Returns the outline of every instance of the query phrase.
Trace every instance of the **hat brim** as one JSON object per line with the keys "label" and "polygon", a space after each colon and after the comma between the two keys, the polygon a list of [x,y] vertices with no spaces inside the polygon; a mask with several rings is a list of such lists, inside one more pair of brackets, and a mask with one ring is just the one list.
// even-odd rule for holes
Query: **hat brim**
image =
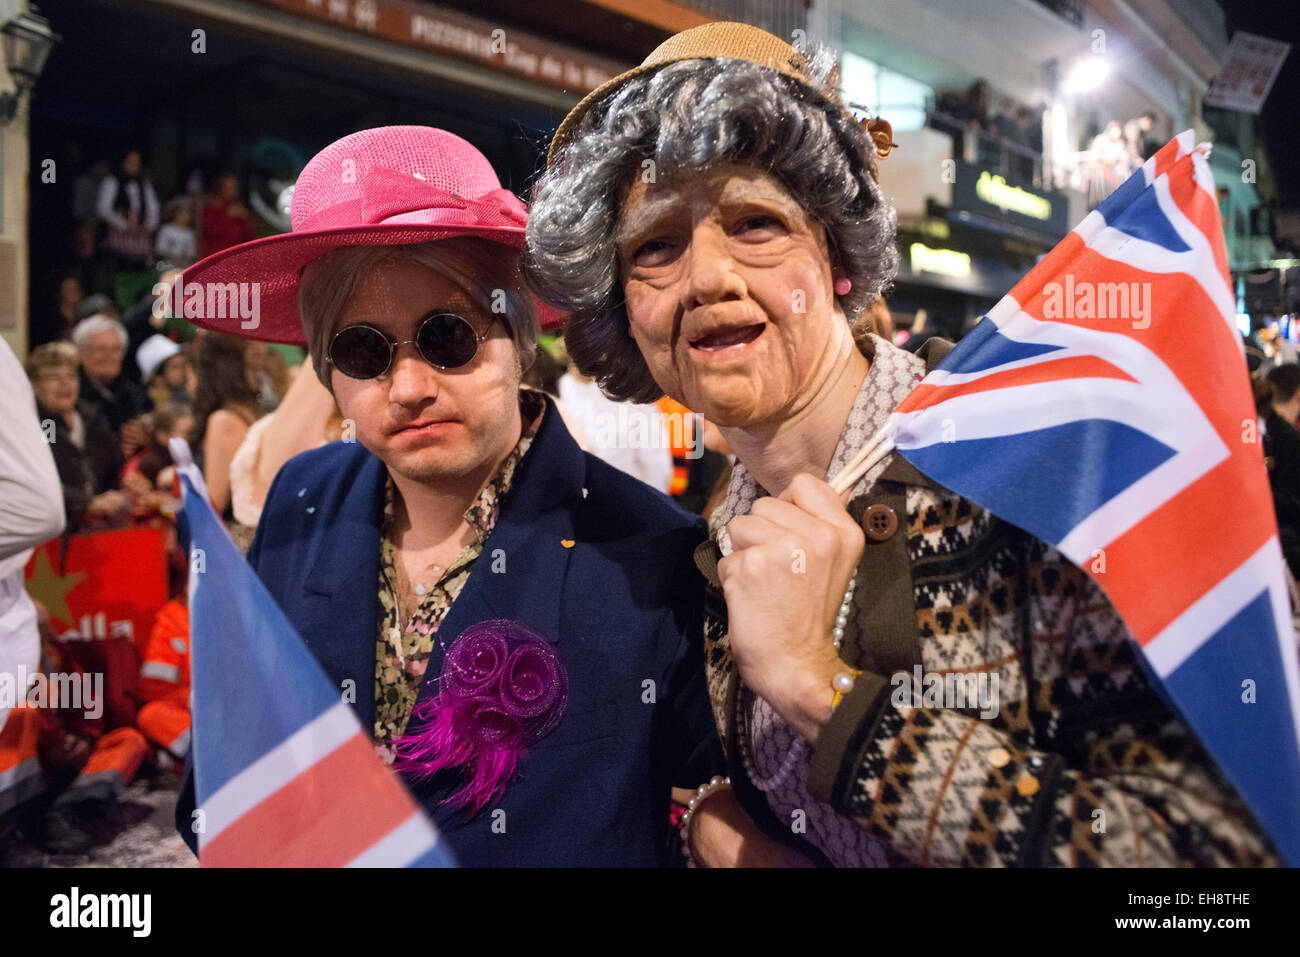
{"label": "hat brim", "polygon": [[607,81],[593,90],[581,99],[564,118],[557,128],[550,145],[547,156],[547,165],[550,166],[563,148],[575,135],[579,124],[589,111],[604,99],[630,81],[642,75],[653,73],[672,63],[684,60],[706,58],[697,55],[680,57],[650,64],[643,64],[633,68]]}
{"label": "hat brim", "polygon": [[[391,224],[340,228],[304,233],[285,233],[253,240],[218,252],[185,269],[181,276],[182,307],[193,286],[205,291],[202,315],[190,315],[188,310],[180,317],[200,327],[263,341],[303,346],[307,344],[298,309],[299,278],[303,267],[334,249],[355,246],[400,246],[461,237],[478,237],[516,249],[525,246],[524,226],[482,227]],[[207,315],[206,290],[231,284],[257,284],[257,314],[253,325],[239,315]],[[251,292],[245,300],[251,302]]]}

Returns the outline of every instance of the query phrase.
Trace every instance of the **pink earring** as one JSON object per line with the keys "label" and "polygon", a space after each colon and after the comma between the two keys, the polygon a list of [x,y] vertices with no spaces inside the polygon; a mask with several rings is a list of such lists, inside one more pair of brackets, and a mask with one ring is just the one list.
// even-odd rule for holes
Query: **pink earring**
{"label": "pink earring", "polygon": [[833,287],[835,294],[839,296],[846,296],[852,289],[852,281],[845,276],[835,280]]}

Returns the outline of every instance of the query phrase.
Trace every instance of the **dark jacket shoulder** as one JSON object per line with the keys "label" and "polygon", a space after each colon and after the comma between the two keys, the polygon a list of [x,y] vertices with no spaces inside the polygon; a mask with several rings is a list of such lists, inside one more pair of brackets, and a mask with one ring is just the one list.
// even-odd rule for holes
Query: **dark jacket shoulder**
{"label": "dark jacket shoulder", "polygon": [[590,453],[584,453],[587,475],[586,508],[600,513],[602,520],[613,521],[622,532],[663,532],[686,528],[704,527],[703,519],[682,509],[670,497],[636,478],[612,466]]}

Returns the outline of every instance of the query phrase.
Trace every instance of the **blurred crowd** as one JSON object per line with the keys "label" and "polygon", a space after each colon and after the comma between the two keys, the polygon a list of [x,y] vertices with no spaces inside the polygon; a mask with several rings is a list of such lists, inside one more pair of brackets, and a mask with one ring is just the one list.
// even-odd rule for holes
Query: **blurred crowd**
{"label": "blurred crowd", "polygon": [[[978,79],[965,90],[946,91],[938,96],[929,125],[948,133],[954,140],[954,155],[1005,175],[1008,179],[1026,185],[1038,182],[1043,151],[1043,122],[1046,109],[1041,105],[1032,107],[1002,96],[995,102],[988,80]],[[1104,123],[1096,134],[1089,137],[1072,159],[1078,175],[1078,185],[1085,191],[1089,210],[1094,208],[1161,146],[1153,132],[1156,116],[1149,111],[1124,121],[1112,120]]]}
{"label": "blurred crowd", "polygon": [[[1283,553],[1292,576],[1300,581],[1300,351],[1281,331],[1278,323],[1270,323],[1245,340],[1245,349],[1256,406],[1258,437],[1262,447],[1270,483]],[[1291,316],[1287,325],[1294,329],[1295,316]]]}
{"label": "blurred crowd", "polygon": [[[170,268],[182,268],[207,255],[257,237],[257,224],[244,198],[241,180],[231,172],[217,171],[206,179],[198,169],[189,178],[186,191],[161,204],[139,150],[129,149],[114,164],[97,159],[76,173],[66,220],[59,232],[64,250],[44,286],[35,291],[31,331],[33,345],[70,338],[76,322],[102,310],[106,299],[114,309],[127,309]],[[127,366],[134,366],[133,351]]]}
{"label": "blurred crowd", "polygon": [[938,96],[930,123],[933,127],[949,134],[954,140],[954,155],[987,168],[998,170],[1010,179],[1027,185],[1034,181],[1043,150],[1043,106],[1029,106],[1004,97],[995,103],[988,80],[978,79],[965,90],[943,92]]}
{"label": "blurred crowd", "polygon": [[1003,97],[994,106],[990,86],[987,80],[979,79],[964,91],[949,91],[939,94],[936,105],[937,111],[949,118],[954,119],[989,137],[1004,139],[1038,153],[1043,152],[1042,129],[1043,106],[1031,107]]}
{"label": "blurred crowd", "polygon": [[1155,117],[1151,111],[1122,123],[1111,120],[1091,140],[1087,151],[1080,153],[1078,159],[1084,175],[1088,206],[1091,211],[1143,164],[1161,145],[1151,134]]}
{"label": "blurred crowd", "polygon": [[[66,252],[49,286],[33,295],[32,344],[25,366],[37,419],[58,473],[66,525],[54,554],[56,575],[62,576],[73,536],[136,529],[156,529],[166,556],[168,600],[158,611],[150,634],[89,642],[65,621],[56,628],[48,609],[37,605],[44,674],[102,675],[104,706],[94,718],[67,708],[15,707],[0,730],[0,854],[26,843],[55,854],[82,854],[131,822],[118,805],[122,791],[138,774],[175,774],[188,748],[189,706],[186,564],[176,530],[175,469],[167,443],[175,437],[188,440],[210,481],[216,507],[230,516],[229,468],[250,426],[282,401],[302,352],[200,331],[169,312],[171,287],[183,268],[200,257],[255,237],[255,223],[241,197],[240,180],[224,172],[214,176],[206,193],[201,178],[191,178],[189,191],[160,204],[139,151],[128,149],[115,165],[97,160],[78,172],[65,224]],[[107,567],[78,571],[82,579],[118,571]]]}

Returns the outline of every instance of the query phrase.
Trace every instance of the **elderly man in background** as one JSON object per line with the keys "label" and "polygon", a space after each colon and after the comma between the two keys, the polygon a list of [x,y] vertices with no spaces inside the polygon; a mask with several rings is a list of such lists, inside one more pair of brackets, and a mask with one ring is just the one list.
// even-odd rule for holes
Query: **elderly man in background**
{"label": "elderly man in background", "polygon": [[103,415],[119,441],[124,458],[129,458],[147,441],[147,433],[139,418],[151,409],[151,402],[142,385],[122,370],[129,339],[126,329],[118,320],[102,315],[95,315],[81,321],[73,330],[72,339],[76,347],[80,370],[81,398]]}

